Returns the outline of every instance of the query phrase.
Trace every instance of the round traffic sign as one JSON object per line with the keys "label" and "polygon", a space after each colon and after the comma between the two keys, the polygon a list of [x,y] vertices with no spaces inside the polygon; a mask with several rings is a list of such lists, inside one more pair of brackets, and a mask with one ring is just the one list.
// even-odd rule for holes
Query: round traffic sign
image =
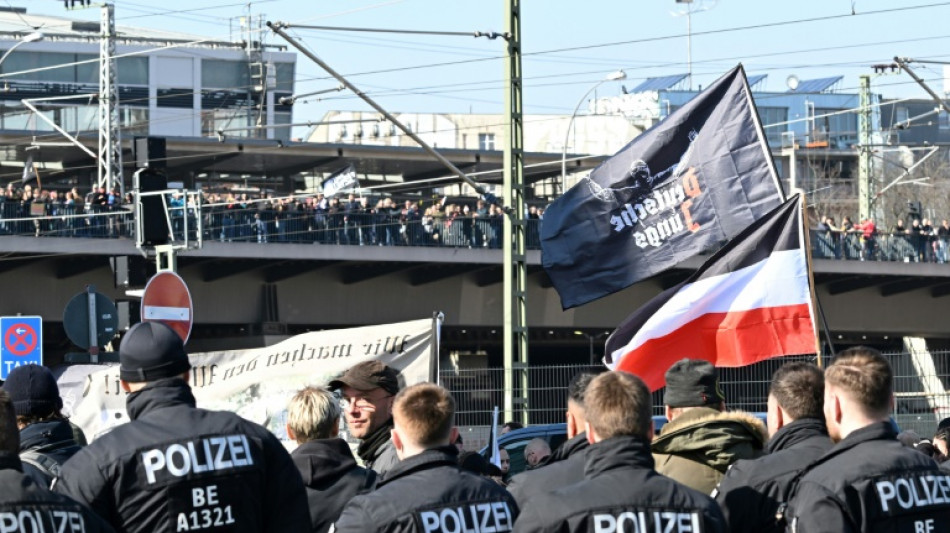
{"label": "round traffic sign", "polygon": [[[68,338],[76,345],[82,349],[87,349],[91,347],[89,327],[89,292],[84,291],[75,295],[67,304],[64,310],[63,324]],[[103,346],[115,336],[118,325],[117,309],[113,301],[102,293],[95,293],[97,346]]]}
{"label": "round traffic sign", "polygon": [[190,292],[183,279],[175,273],[170,271],[164,271],[158,273],[150,279],[144,290],[141,307],[141,321],[159,321],[169,326],[187,343],[192,328],[193,318],[193,307]]}
{"label": "round traffic sign", "polygon": [[38,336],[35,330],[29,324],[23,323],[16,323],[7,330],[3,340],[5,347],[9,350],[12,355],[22,357],[32,353],[36,347],[38,342]]}

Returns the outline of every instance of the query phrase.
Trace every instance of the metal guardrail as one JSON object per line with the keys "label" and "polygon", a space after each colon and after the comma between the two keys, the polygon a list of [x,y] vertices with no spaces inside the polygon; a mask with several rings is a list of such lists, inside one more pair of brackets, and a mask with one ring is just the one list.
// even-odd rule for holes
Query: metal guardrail
{"label": "metal guardrail", "polygon": [[[348,245],[359,246],[397,246],[502,249],[503,217],[406,217],[399,212],[383,213],[357,213],[267,209],[216,204],[200,207],[201,236],[204,241]],[[129,205],[87,205],[83,210],[70,205],[48,204],[23,204],[19,202],[0,202],[0,235],[12,235],[97,238],[134,238],[133,214]],[[811,230],[812,257],[823,259],[947,263],[950,258],[950,243],[947,238],[930,235],[896,235],[881,233],[867,241],[858,233],[846,233]],[[193,207],[173,208],[168,210],[175,229],[200,227]],[[527,249],[540,250],[540,232],[543,219],[527,219]],[[191,235],[188,240],[193,241],[198,235]],[[174,240],[182,240],[179,234]]]}

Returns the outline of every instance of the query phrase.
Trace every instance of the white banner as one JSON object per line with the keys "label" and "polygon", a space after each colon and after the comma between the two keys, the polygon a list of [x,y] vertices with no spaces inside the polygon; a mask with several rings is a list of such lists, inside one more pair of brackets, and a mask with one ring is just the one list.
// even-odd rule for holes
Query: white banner
{"label": "white banner", "polygon": [[[287,403],[296,391],[307,385],[322,386],[356,363],[377,359],[400,371],[405,386],[430,380],[430,366],[434,368],[432,319],[427,319],[393,324],[306,333],[265,348],[192,354],[191,386],[200,408],[233,411],[245,418],[261,424],[283,439]],[[58,380],[65,411],[71,414],[71,421],[80,426],[90,440],[129,420],[125,409],[126,393],[120,389],[118,364],[105,369],[100,365],[75,365],[66,368]]]}

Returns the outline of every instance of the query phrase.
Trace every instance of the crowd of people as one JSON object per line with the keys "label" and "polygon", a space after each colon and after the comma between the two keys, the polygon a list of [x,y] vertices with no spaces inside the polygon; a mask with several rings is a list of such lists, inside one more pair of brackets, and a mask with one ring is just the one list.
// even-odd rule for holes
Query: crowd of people
{"label": "crowd of people", "polygon": [[824,217],[814,229],[814,255],[823,258],[894,261],[944,263],[948,262],[948,249],[950,249],[950,221],[944,219],[938,226],[927,218],[912,218],[910,225],[905,225],[904,220],[900,219],[887,231],[880,231],[873,219],[866,219],[859,223],[853,223],[849,216],[843,218],[841,224],[837,225],[833,217]]}
{"label": "crowd of people", "polygon": [[[475,198],[435,199],[428,202],[410,199],[399,201],[389,197],[373,198],[353,195],[328,198],[321,194],[275,196],[269,193],[255,199],[242,192],[206,192],[201,194],[201,207],[194,196],[172,193],[166,199],[173,240],[183,240],[186,227],[193,240],[200,216],[203,239],[224,242],[274,242],[318,244],[398,246],[435,246],[501,249],[504,212],[500,207]],[[101,238],[134,237],[132,219],[133,194],[98,187],[83,195],[76,186],[66,193],[27,184],[16,189],[11,182],[5,190],[4,200],[0,205],[0,234]],[[539,248],[539,225],[543,215],[543,207],[532,206],[526,211],[528,247]]]}
{"label": "crowd of people", "polygon": [[[363,361],[323,386],[309,386],[295,393],[287,408],[286,434],[298,445],[290,454],[271,432],[232,413],[200,409],[189,386],[190,363],[180,338],[163,323],[148,322],[135,325],[119,344],[119,376],[131,421],[86,444],[81,432],[64,417],[56,382],[48,368],[28,364],[12,370],[0,393],[0,532],[102,531],[447,532],[739,532],[950,531],[950,467],[946,459],[950,420],[942,422],[930,447],[898,435],[890,416],[893,400],[893,372],[885,356],[864,346],[843,351],[825,370],[806,362],[791,362],[775,371],[769,389],[766,424],[750,414],[728,410],[715,367],[703,360],[681,359],[667,370],[664,406],[667,422],[655,435],[651,392],[639,377],[624,372],[580,373],[568,387],[566,426],[568,440],[552,452],[545,441],[531,441],[524,451],[529,469],[507,480],[508,457],[502,456],[499,467],[465,448],[454,421],[456,401],[448,390],[431,382],[404,386],[398,371],[378,360]],[[341,419],[359,444],[355,454],[340,436]]]}

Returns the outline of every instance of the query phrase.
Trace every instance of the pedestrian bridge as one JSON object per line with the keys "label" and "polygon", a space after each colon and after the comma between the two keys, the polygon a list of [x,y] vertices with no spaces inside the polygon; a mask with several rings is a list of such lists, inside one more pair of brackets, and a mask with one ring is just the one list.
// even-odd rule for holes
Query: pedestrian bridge
{"label": "pedestrian bridge", "polygon": [[[324,243],[318,239],[302,242],[262,242],[249,238],[242,240],[206,240],[202,248],[180,252],[177,268],[191,290],[195,306],[192,350],[213,349],[225,342],[252,345],[269,342],[269,335],[283,335],[314,329],[399,321],[431,316],[435,310],[445,313],[444,348],[462,352],[501,353],[503,251],[489,246],[394,246]],[[914,262],[913,257],[882,254],[864,262],[846,252],[835,259],[834,249],[817,249],[818,235],[811,236],[819,257],[814,260],[816,294],[835,342],[895,343],[903,336],[920,336],[940,348],[948,336],[947,319],[950,314],[950,264]],[[132,258],[133,271],[142,256],[131,238],[105,235],[54,236],[10,235],[0,237],[0,282],[4,288],[0,314],[44,316],[46,344],[65,351],[70,347],[59,326],[66,303],[89,283],[115,300],[135,300],[125,295],[126,286],[117,286],[112,266],[114,257]],[[528,250],[528,318],[532,352],[547,362],[558,362],[571,355],[586,359],[587,349],[602,351],[603,333],[615,327],[626,315],[660,291],[681,281],[703,261],[696,257],[663,274],[580,308],[562,311],[558,297],[540,264],[540,250]]]}

